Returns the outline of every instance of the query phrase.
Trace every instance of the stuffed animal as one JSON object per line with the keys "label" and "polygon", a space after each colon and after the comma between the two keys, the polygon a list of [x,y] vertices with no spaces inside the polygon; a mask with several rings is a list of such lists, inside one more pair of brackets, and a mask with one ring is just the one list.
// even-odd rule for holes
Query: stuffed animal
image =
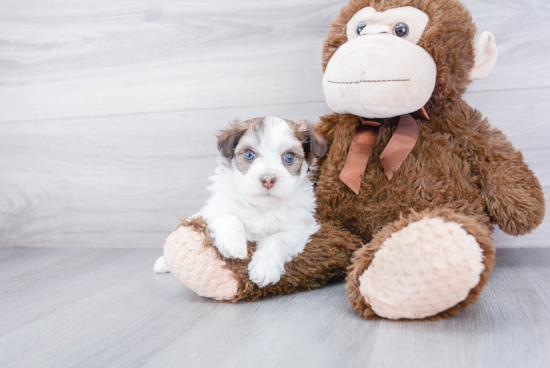
{"label": "stuffed animal", "polygon": [[333,21],[323,48],[323,88],[327,103],[334,113],[321,118],[318,128],[328,141],[327,155],[319,160],[316,192],[318,207],[316,216],[321,227],[301,253],[285,265],[285,273],[277,284],[260,287],[249,280],[247,264],[257,245],[249,243],[247,259],[224,259],[212,245],[204,218],[185,219],[165,241],[164,256],[168,268],[182,283],[203,296],[226,301],[252,300],[317,288],[333,279],[345,277],[350,303],[365,318],[414,319],[440,319],[455,314],[476,300],[487,282],[495,257],[491,234],[494,224],[510,235],[526,235],[540,224],[545,213],[543,192],[537,179],[503,133],[490,125],[480,112],[470,107],[461,97],[470,81],[488,76],[495,64],[498,52],[491,32],[483,32],[474,40],[476,27],[468,10],[457,0],[351,0]]}

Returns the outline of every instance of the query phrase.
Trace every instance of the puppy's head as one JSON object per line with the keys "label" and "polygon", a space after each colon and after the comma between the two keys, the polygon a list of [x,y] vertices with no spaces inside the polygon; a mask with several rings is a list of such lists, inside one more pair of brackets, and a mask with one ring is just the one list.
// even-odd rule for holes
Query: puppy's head
{"label": "puppy's head", "polygon": [[314,126],[306,122],[299,121],[295,122],[275,117],[265,117],[252,119],[245,121],[238,120],[232,123],[229,128],[221,132],[218,138],[218,148],[228,164],[231,166],[237,186],[241,194],[249,196],[269,196],[283,199],[291,196],[298,186],[307,179],[307,173],[315,157],[320,157],[325,154],[327,146],[323,137],[316,131]]}

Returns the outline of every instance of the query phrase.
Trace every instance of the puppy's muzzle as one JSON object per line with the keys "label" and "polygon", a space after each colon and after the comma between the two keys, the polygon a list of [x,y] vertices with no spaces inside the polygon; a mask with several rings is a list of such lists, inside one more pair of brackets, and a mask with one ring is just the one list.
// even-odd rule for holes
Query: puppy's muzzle
{"label": "puppy's muzzle", "polygon": [[276,181],[276,177],[273,175],[264,175],[260,177],[260,181],[262,182],[263,187],[267,188],[266,189],[272,189]]}

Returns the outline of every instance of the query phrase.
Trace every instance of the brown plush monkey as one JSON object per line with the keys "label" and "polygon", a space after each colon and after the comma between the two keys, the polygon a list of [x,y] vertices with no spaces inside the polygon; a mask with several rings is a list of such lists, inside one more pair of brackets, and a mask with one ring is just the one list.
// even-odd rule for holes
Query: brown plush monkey
{"label": "brown plush monkey", "polygon": [[[248,260],[223,259],[213,246],[203,219],[185,220],[165,243],[165,262],[180,281],[201,295],[225,301],[251,300],[320,287],[332,279],[346,276],[349,299],[353,307],[366,318],[415,319],[436,319],[452,315],[476,300],[488,279],[494,260],[491,232],[494,223],[511,236],[527,234],[540,224],[544,215],[544,198],[539,182],[502,132],[490,126],[478,111],[470,107],[461,97],[471,80],[487,77],[497,60],[493,35],[485,31],[474,41],[476,30],[470,14],[458,0],[351,0],[332,23],[323,51],[323,86],[327,103],[335,113],[321,118],[319,129],[328,142],[327,155],[319,161],[319,176],[316,188],[320,229],[302,253],[285,265],[286,273],[277,284],[261,288],[248,280]],[[256,245],[250,243],[249,257]]]}

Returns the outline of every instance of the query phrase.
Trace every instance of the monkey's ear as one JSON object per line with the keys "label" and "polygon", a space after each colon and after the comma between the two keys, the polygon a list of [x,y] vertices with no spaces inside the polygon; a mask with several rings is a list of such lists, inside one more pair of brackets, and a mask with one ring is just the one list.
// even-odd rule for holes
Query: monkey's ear
{"label": "monkey's ear", "polygon": [[498,53],[494,35],[489,31],[483,31],[476,39],[474,43],[475,60],[475,64],[470,74],[471,80],[477,80],[486,78],[492,71],[496,63],[498,57]]}
{"label": "monkey's ear", "polygon": [[218,149],[222,155],[228,159],[232,159],[234,155],[234,151],[239,141],[244,134],[246,130],[242,121],[238,120],[230,124],[230,127],[220,132],[217,143]]}
{"label": "monkey's ear", "polygon": [[308,146],[309,150],[314,156],[318,158],[324,156],[327,150],[327,143],[323,136],[319,133],[314,125],[310,124],[307,133],[307,139],[304,145]]}

